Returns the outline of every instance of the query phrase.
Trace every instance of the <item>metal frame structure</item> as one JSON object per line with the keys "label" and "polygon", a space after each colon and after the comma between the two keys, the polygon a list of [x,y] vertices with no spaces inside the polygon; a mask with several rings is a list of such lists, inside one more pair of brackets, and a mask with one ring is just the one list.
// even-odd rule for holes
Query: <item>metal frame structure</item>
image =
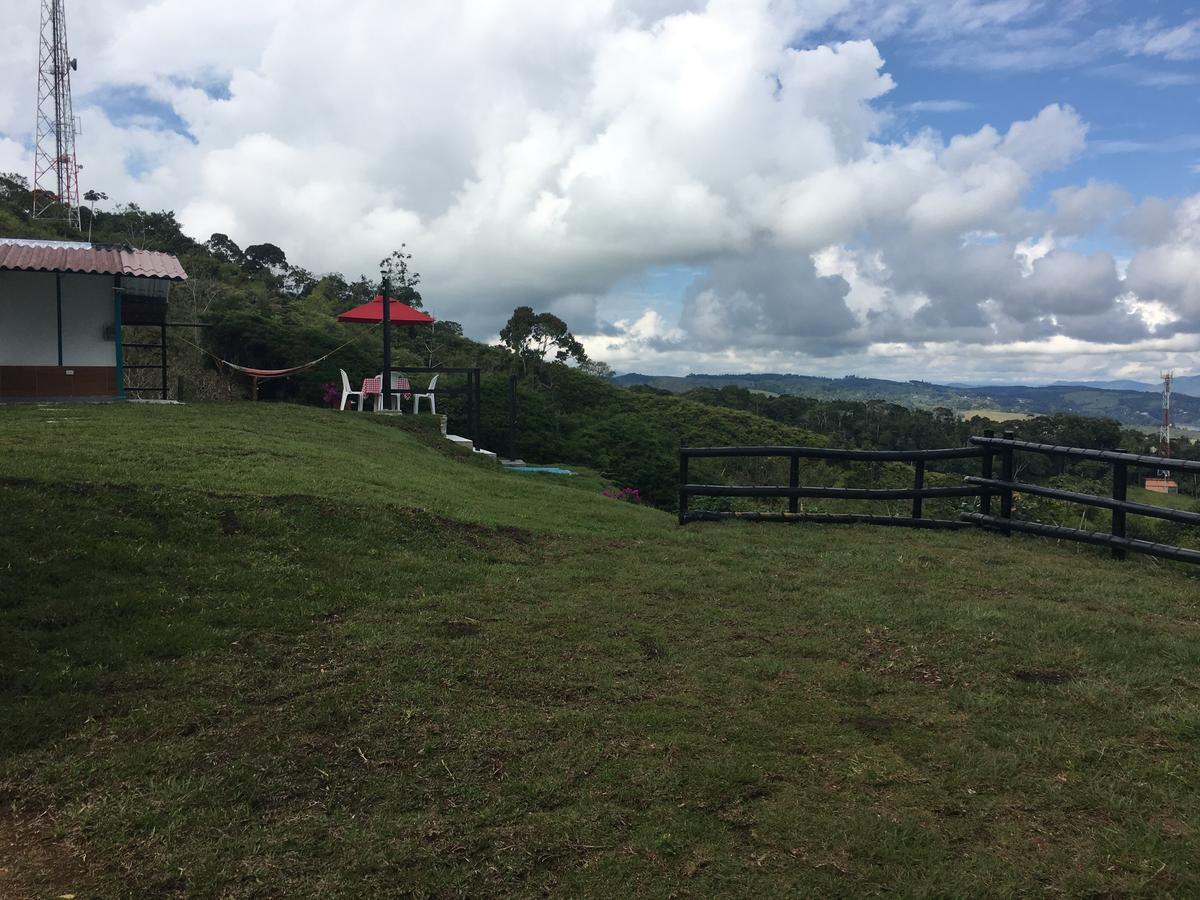
{"label": "metal frame structure", "polygon": [[[445,387],[440,381],[434,392],[439,399],[443,397],[465,397],[466,429],[475,449],[479,447],[480,433],[481,387],[481,370],[477,367],[417,367],[405,366],[401,369],[388,369],[398,374],[402,371],[404,375],[420,374],[439,375],[465,375],[465,385],[461,387]],[[391,377],[385,373],[383,383],[385,391],[390,385]],[[422,393],[419,389],[413,387],[411,393]]]}
{"label": "metal frame structure", "polygon": [[77,229],[81,229],[81,215],[75,140],[79,125],[73,113],[69,72],[77,69],[77,61],[68,54],[64,0],[42,0],[37,95],[37,110],[31,214],[33,218],[63,217]]}
{"label": "metal frame structure", "polygon": [[[1160,427],[1159,440],[1160,445],[1159,452],[1163,458],[1171,458],[1171,400],[1173,381],[1173,371],[1162,372],[1162,422]],[[1163,479],[1170,479],[1171,471],[1161,467],[1156,473]]]}

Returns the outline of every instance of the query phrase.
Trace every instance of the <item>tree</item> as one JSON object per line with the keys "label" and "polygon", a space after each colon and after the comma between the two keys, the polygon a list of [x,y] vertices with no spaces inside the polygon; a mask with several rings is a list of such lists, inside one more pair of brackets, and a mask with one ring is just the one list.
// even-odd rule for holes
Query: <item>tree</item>
{"label": "tree", "polygon": [[246,247],[243,255],[245,268],[250,272],[256,274],[267,272],[273,275],[278,275],[286,271],[288,267],[286,256],[283,250],[274,244],[264,243]]}
{"label": "tree", "polygon": [[289,266],[283,280],[283,289],[290,294],[299,297],[307,296],[317,287],[318,279],[314,274],[300,266]]}
{"label": "tree", "polygon": [[400,248],[380,262],[381,275],[388,280],[391,296],[401,302],[415,309],[423,309],[423,301],[421,295],[416,289],[421,279],[419,273],[409,270],[409,263],[413,254],[406,252],[406,244],[402,244]]}
{"label": "tree", "polygon": [[0,172],[0,198],[14,198],[28,194],[30,190],[28,179],[22,175],[12,172]]}
{"label": "tree", "polygon": [[136,248],[162,251],[179,255],[193,252],[197,247],[197,243],[184,234],[173,211],[148,212],[133,203],[118,206],[115,212],[98,215],[95,222],[98,242],[122,243]]}
{"label": "tree", "polygon": [[244,261],[244,254],[239,246],[224,233],[213,233],[207,243],[207,248],[212,254],[220,259],[241,266]]}
{"label": "tree", "polygon": [[582,365],[588,361],[584,348],[575,338],[563,320],[551,313],[534,313],[531,307],[523,306],[514,309],[514,313],[500,333],[502,344],[513,352],[521,361],[524,370],[529,361],[544,361],[547,353],[554,349],[553,362],[561,364],[572,358]]}
{"label": "tree", "polygon": [[94,190],[88,190],[83,197],[89,204],[88,227],[88,240],[91,241],[92,233],[92,227],[95,216],[95,203],[98,201],[108,200],[108,196],[106,193]]}
{"label": "tree", "polygon": [[606,380],[611,379],[616,375],[611,366],[604,362],[599,360],[586,359],[578,365],[579,370],[595,377]]}

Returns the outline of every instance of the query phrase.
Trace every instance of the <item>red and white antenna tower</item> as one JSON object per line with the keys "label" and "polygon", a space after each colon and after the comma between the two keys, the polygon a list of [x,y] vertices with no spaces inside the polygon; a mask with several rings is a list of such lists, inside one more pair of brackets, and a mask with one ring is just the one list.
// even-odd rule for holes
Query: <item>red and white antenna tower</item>
{"label": "red and white antenna tower", "polygon": [[77,69],[77,61],[68,55],[64,0],[42,0],[37,105],[36,137],[33,184],[33,203],[31,213],[34,218],[63,217],[77,229],[81,227],[80,204],[75,139],[78,128],[73,112],[70,83],[70,71]]}
{"label": "red and white antenna tower", "polygon": [[1161,374],[1163,384],[1162,393],[1162,423],[1160,429],[1160,455],[1164,458],[1169,458],[1171,451],[1171,400],[1173,372],[1168,371]]}

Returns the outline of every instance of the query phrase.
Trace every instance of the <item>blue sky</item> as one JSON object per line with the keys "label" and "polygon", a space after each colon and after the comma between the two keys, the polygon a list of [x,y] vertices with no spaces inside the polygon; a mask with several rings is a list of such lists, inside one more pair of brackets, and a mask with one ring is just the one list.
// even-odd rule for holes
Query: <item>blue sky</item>
{"label": "blue sky", "polygon": [[[949,137],[1028,118],[1052,103],[1071,106],[1087,125],[1087,147],[1066,165],[1041,173],[1022,199],[1030,207],[1049,207],[1053,190],[1093,182],[1120,186],[1136,203],[1150,197],[1175,198],[1200,191],[1200,61],[1197,57],[1197,10],[1191,3],[1153,2],[1011,4],[1027,12],[1008,21],[960,33],[937,28],[935,23],[876,28],[871,21],[834,22],[795,45],[799,50],[853,36],[872,39],[895,85],[875,106],[887,114],[877,134],[878,141],[902,141],[927,128]],[[668,319],[680,313],[696,267],[655,267],[613,289],[613,317],[632,316],[648,298]],[[1108,252],[1122,261],[1136,253],[1137,245],[1117,229],[1105,226],[1073,239],[1073,248],[1087,252]],[[1176,52],[1149,54],[1135,52],[1137,37],[1182,30]],[[897,376],[921,374],[911,370]]]}

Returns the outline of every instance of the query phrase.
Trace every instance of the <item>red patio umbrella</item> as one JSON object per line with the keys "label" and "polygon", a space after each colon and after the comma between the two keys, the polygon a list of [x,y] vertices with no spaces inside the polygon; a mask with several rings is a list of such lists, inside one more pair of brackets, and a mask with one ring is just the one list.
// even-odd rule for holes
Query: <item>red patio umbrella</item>
{"label": "red patio umbrella", "polygon": [[[344,322],[381,323],[384,317],[383,295],[376,295],[371,301],[352,308],[338,315],[337,319]],[[391,298],[389,304],[388,313],[392,324],[403,325],[432,324],[435,320],[425,313]]]}
{"label": "red patio umbrella", "polygon": [[[387,408],[391,408],[391,335],[390,328],[392,324],[407,325],[428,324],[433,325],[435,320],[430,316],[392,298],[385,304],[383,294],[375,296],[372,300],[344,312],[336,317],[342,322],[383,323],[383,359],[384,363],[383,384],[383,402]],[[387,280],[385,276],[383,283],[383,293],[388,293]]]}

